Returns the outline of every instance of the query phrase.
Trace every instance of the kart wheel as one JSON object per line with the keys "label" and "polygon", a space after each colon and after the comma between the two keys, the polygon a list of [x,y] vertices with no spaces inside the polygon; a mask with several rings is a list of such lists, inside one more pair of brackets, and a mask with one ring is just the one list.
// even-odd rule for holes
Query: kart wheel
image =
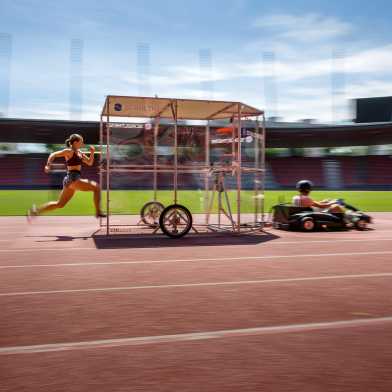
{"label": "kart wheel", "polygon": [[141,208],[140,215],[142,221],[147,225],[151,227],[155,227],[158,226],[159,222],[159,218],[161,214],[164,209],[164,205],[162,203],[154,201],[152,201],[147,203]]}
{"label": "kart wheel", "polygon": [[161,229],[163,233],[172,238],[179,238],[187,234],[192,227],[193,220],[190,211],[186,207],[177,204],[173,204],[165,208],[162,212],[159,218],[159,224]]}
{"label": "kart wheel", "polygon": [[301,220],[301,229],[308,232],[311,231],[313,231],[315,228],[315,223],[313,218],[309,217],[306,217]]}
{"label": "kart wheel", "polygon": [[363,219],[359,219],[359,220],[355,222],[355,227],[357,230],[361,230],[361,231],[366,229],[367,227],[367,222]]}

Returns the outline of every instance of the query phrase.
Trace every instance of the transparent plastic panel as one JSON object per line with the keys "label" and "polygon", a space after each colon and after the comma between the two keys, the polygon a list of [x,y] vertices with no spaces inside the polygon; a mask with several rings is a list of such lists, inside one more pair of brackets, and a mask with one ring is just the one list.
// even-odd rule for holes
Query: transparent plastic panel
{"label": "transparent plastic panel", "polygon": [[[238,137],[233,137],[232,129],[221,131],[215,127],[208,132],[205,126],[195,126],[177,125],[177,177],[175,173],[175,126],[171,124],[161,124],[157,132],[152,124],[129,124],[119,123],[111,126],[110,139],[110,213],[115,214],[139,214],[145,204],[154,201],[165,207],[176,202],[185,206],[200,223],[211,223],[238,227],[238,223],[260,221],[263,210],[264,194],[264,175],[262,170],[263,152],[263,137],[254,129],[242,128],[241,133],[241,160],[239,164]],[[105,172],[103,177],[103,190],[107,189]]]}

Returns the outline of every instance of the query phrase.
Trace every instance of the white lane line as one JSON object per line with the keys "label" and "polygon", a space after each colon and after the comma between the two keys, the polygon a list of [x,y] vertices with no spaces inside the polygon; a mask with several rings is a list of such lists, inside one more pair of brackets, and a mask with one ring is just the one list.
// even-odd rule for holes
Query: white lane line
{"label": "white lane line", "polygon": [[392,254],[392,251],[375,251],[371,252],[350,252],[332,253],[300,254],[280,255],[258,256],[220,257],[222,258],[200,258],[178,259],[156,260],[141,260],[129,261],[107,262],[91,262],[69,263],[42,264],[8,265],[0,266],[0,269],[29,268],[56,267],[68,267],[91,266],[114,265],[123,265],[165,263],[199,262],[223,262],[247,260],[259,260],[301,258],[337,257],[344,256],[364,256],[387,255]]}
{"label": "white lane line", "polygon": [[183,342],[187,341],[219,339],[234,337],[259,336],[271,334],[290,333],[295,333],[299,332],[351,328],[375,325],[392,322],[392,316],[387,317],[354,319],[327,322],[296,324],[260,327],[241,329],[233,329],[192,333],[137,337],[114,339],[109,339],[64,343],[60,343],[39,345],[4,347],[0,348],[0,355],[28,354],[59,351],[104,348],[127,346],[137,346],[153,344]]}
{"label": "white lane line", "polygon": [[133,290],[160,289],[185,288],[200,287],[238,285],[285,283],[326,280],[345,279],[356,279],[392,277],[392,273],[376,273],[372,274],[363,274],[341,275],[317,276],[310,277],[290,278],[277,279],[259,280],[235,281],[211,282],[192,283],[182,284],[147,285],[139,286],[109,287],[100,288],[80,289],[52,290],[32,291],[18,292],[0,293],[0,297],[24,296],[56,294],[81,293],[98,292],[107,292]]}
{"label": "white lane line", "polygon": [[[271,240],[266,242],[260,241],[260,245],[267,243],[271,245],[309,244],[316,243],[346,243],[386,241],[391,241],[391,238],[372,238],[350,239],[344,239],[342,240],[334,238],[330,238],[327,240],[308,240],[304,237],[298,237],[298,240],[288,241]],[[114,249],[116,252],[123,251],[129,252],[129,249],[125,248],[119,248],[101,249],[94,246],[92,247],[85,247],[71,246],[69,247],[64,247],[60,248],[56,247],[36,247],[22,248],[0,249],[0,252],[12,253],[13,252],[34,252],[51,251],[55,252],[64,251],[75,251],[79,252],[81,250],[95,250],[99,252],[113,252]],[[112,238],[104,241],[113,241],[131,239],[133,238],[124,237],[120,238]],[[188,243],[186,247],[193,247],[192,243]],[[235,246],[239,244],[234,243],[232,244],[228,244],[228,246]],[[173,241],[165,237],[161,238],[168,241]],[[144,249],[155,249],[153,247]],[[154,237],[145,237],[149,239]],[[239,239],[239,237],[231,237]]]}

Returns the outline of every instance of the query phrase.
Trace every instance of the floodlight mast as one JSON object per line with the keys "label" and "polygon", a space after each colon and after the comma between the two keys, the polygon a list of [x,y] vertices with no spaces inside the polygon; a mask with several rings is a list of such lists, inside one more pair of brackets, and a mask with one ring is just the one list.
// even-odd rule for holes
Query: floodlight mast
{"label": "floodlight mast", "polygon": [[238,142],[237,144],[238,148],[238,152],[237,159],[235,162],[237,166],[237,172],[236,170],[237,178],[237,231],[240,232],[241,228],[241,189],[242,185],[241,180],[241,168],[242,170],[241,151],[242,144],[241,135],[241,105],[239,102],[237,106],[238,114],[238,120],[237,124],[238,134]]}
{"label": "floodlight mast", "polygon": [[109,235],[110,227],[110,118],[109,114],[110,110],[110,96],[108,96],[106,101],[107,103],[107,112],[106,135],[106,190],[106,211],[107,209],[106,218],[106,235]]}

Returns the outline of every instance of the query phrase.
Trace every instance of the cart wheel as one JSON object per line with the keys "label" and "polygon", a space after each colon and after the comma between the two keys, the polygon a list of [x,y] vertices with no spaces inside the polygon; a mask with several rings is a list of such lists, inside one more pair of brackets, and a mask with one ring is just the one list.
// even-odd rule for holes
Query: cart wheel
{"label": "cart wheel", "polygon": [[163,233],[172,238],[179,238],[187,234],[191,228],[193,220],[190,211],[186,207],[177,204],[173,204],[165,208],[162,212],[159,218],[159,224],[161,229]]}
{"label": "cart wheel", "polygon": [[162,203],[154,201],[152,201],[147,203],[141,208],[140,215],[142,221],[147,225],[151,227],[155,227],[158,226],[159,222],[159,218],[161,214],[164,209],[164,205]]}
{"label": "cart wheel", "polygon": [[302,230],[307,231],[313,231],[315,228],[315,223],[313,218],[309,217],[306,217],[301,220],[301,226]]}
{"label": "cart wheel", "polygon": [[363,219],[359,219],[359,220],[355,222],[355,227],[356,229],[361,231],[366,229],[367,227],[367,222]]}

